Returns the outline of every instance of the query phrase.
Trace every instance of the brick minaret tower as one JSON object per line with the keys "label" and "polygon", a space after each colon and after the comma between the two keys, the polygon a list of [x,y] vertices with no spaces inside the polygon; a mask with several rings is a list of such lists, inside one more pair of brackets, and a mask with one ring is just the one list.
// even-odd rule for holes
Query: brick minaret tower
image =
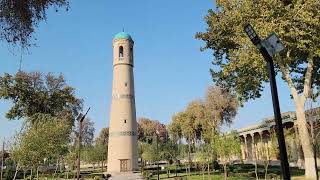
{"label": "brick minaret tower", "polygon": [[134,88],[133,65],[133,48],[134,42],[129,34],[124,32],[120,32],[113,38],[113,75],[112,98],[110,117],[109,132],[108,155],[108,161],[107,168],[108,172],[125,172],[138,170],[137,138],[137,128],[135,104]]}

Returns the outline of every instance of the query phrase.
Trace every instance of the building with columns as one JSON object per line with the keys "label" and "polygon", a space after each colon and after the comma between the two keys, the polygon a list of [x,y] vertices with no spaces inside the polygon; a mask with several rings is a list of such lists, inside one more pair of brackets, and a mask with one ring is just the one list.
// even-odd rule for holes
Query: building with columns
{"label": "building with columns", "polygon": [[137,126],[136,117],[134,85],[133,69],[134,65],[133,56],[133,50],[134,42],[132,38],[128,33],[120,32],[113,39],[113,74],[112,97],[110,116],[109,129],[108,157],[107,170],[110,173],[128,172],[138,170],[137,137]]}
{"label": "building with columns", "polygon": [[[271,133],[275,132],[275,122],[273,117],[263,119],[260,123],[256,124],[243,128],[237,130],[241,141],[241,158],[244,162],[249,163],[253,163],[256,159],[259,163],[263,158],[259,150],[264,148],[260,147],[266,146],[271,147],[271,137],[277,142],[275,135]],[[282,119],[284,131],[286,136],[286,142],[288,158],[291,166],[303,167],[303,154],[298,135],[298,128],[296,122],[296,112],[286,112],[282,114]],[[320,127],[320,118],[319,113],[314,114],[307,111],[306,114],[310,126],[310,122],[314,122],[314,125]],[[268,158],[275,164],[281,164],[278,160],[280,158],[272,155]],[[316,134],[320,132],[318,127],[315,133]],[[320,108],[316,108],[312,110],[318,110],[318,113]]]}

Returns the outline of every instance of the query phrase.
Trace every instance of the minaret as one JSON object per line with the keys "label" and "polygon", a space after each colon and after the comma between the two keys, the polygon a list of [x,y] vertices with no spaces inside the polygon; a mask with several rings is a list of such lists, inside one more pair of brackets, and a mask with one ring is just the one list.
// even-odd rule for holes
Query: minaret
{"label": "minaret", "polygon": [[125,172],[138,170],[137,138],[137,128],[135,104],[134,88],[133,65],[133,48],[134,42],[129,34],[124,32],[120,32],[113,38],[113,75],[112,98],[109,127],[108,157],[108,161],[107,168],[108,172]]}

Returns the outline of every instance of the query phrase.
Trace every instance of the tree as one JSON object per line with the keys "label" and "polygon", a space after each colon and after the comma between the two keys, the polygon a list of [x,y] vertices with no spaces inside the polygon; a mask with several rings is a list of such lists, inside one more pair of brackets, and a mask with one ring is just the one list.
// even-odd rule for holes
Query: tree
{"label": "tree", "polygon": [[82,108],[82,100],[75,97],[74,88],[66,84],[63,75],[55,76],[50,73],[44,75],[38,72],[33,72],[29,73],[20,71],[13,76],[9,74],[5,73],[4,76],[0,77],[0,99],[11,101],[13,104],[10,110],[6,114],[7,119],[18,119],[25,118],[34,124],[36,120],[42,120],[38,118],[32,118],[34,115],[39,113],[46,114],[63,119],[68,120],[65,125],[73,126],[75,117]]}
{"label": "tree", "polygon": [[105,128],[103,128],[101,129],[99,134],[95,141],[96,144],[102,144],[107,146],[108,145],[109,135],[109,127]]}
{"label": "tree", "polygon": [[229,125],[233,122],[233,120],[237,113],[237,110],[239,106],[236,96],[218,86],[209,86],[207,89],[205,99],[205,106],[210,115],[211,127],[212,128],[217,128],[224,124]]}
{"label": "tree", "polygon": [[205,120],[205,108],[203,102],[199,100],[197,100],[189,103],[185,110],[176,114],[172,117],[172,121],[170,125],[169,124],[169,129],[175,138],[180,137],[180,138],[184,138],[188,144],[188,157],[189,163],[188,163],[189,174],[190,172],[192,160],[191,159],[191,155],[192,149],[194,149],[196,143],[199,139],[201,142],[201,135],[203,130],[202,127],[203,123]]}
{"label": "tree", "polygon": [[156,147],[156,143],[154,142],[152,143],[143,143],[142,146],[143,151],[142,152],[142,157],[145,161],[146,160],[154,162],[160,159],[159,158],[157,155]]}
{"label": "tree", "polygon": [[15,44],[21,45],[21,47],[25,48],[30,46],[32,42],[32,36],[35,30],[40,22],[46,20],[47,11],[50,7],[54,7],[58,12],[58,8],[63,6],[68,8],[68,0],[35,0],[37,1],[29,0],[0,0],[0,40],[4,40],[12,44],[17,45]]}
{"label": "tree", "polygon": [[265,175],[265,180],[267,180],[268,170],[268,166],[269,168],[270,161],[272,157],[277,157],[279,154],[279,148],[276,137],[275,131],[272,131],[270,134],[270,144],[267,143],[262,141],[262,136],[261,139],[261,146],[257,146],[257,153],[263,162],[264,163]]}
{"label": "tree", "polygon": [[152,120],[147,118],[139,118],[138,121],[138,140],[141,141],[147,142],[148,141],[152,141],[156,136],[156,132],[158,132],[158,136],[164,140],[168,139],[167,138],[167,130],[165,125],[156,120]]}
{"label": "tree", "polygon": [[[170,139],[168,140],[170,141],[164,141],[160,142],[160,154],[161,158],[166,160],[169,164],[173,164],[174,162],[175,166],[176,175],[177,177],[177,168],[179,161],[178,162],[179,151],[178,144]],[[170,168],[168,168],[167,173],[169,179],[170,172]]]}
{"label": "tree", "polygon": [[201,148],[200,146],[200,150],[198,150],[195,154],[197,163],[201,170],[202,174],[202,179],[204,180],[204,177],[206,169],[208,163],[210,163],[210,156],[208,156],[208,151],[206,151],[206,147],[205,144],[204,145],[203,144]]}
{"label": "tree", "polygon": [[106,128],[102,128],[98,136],[95,141],[95,148],[97,149],[97,153],[101,156],[100,157],[102,168],[102,173],[103,171],[104,165],[104,161],[107,160],[108,148],[109,133],[109,129],[108,127]]}
{"label": "tree", "polygon": [[224,179],[226,180],[228,176],[227,169],[227,165],[230,160],[233,156],[238,156],[241,150],[240,146],[240,142],[239,138],[235,132],[230,133],[232,134],[224,134],[213,137],[214,139],[213,144],[212,142],[212,147],[218,156],[223,165],[224,169]]}
{"label": "tree", "polygon": [[67,153],[67,146],[69,139],[69,128],[65,125],[64,121],[51,116],[46,114],[36,114],[38,115],[32,118],[42,119],[46,119],[46,121],[40,121],[34,120],[39,122],[31,126],[27,125],[26,129],[23,130],[21,134],[18,135],[16,141],[13,146],[11,151],[12,153],[12,158],[16,161],[17,170],[21,167],[32,169],[36,169],[38,173],[38,168],[42,163],[46,159],[59,159],[59,157]]}
{"label": "tree", "polygon": [[304,110],[306,99],[310,97],[313,93],[315,98],[320,94],[320,38],[319,34],[320,30],[319,14],[320,6],[320,0],[308,1],[292,1],[270,0],[253,1],[251,0],[238,1],[234,0],[230,1],[218,0],[216,11],[210,10],[205,19],[208,25],[207,32],[201,33],[197,33],[196,38],[203,40],[206,44],[202,50],[208,49],[212,49],[214,57],[213,64],[215,67],[210,70],[214,81],[218,85],[235,93],[242,103],[251,99],[259,98],[264,87],[264,83],[268,82],[268,75],[265,65],[265,61],[257,49],[251,42],[244,32],[243,28],[248,23],[252,24],[263,37],[267,36],[273,31],[278,35],[286,47],[285,51],[275,57],[274,60],[276,72],[281,75],[284,80],[288,85],[295,104],[299,135],[305,159],[305,174],[306,178],[316,179],[316,171],[314,165],[314,161],[311,141],[308,132],[307,123]]}
{"label": "tree", "polygon": [[[95,133],[94,122],[88,117],[83,120],[82,124],[81,141],[82,139],[81,144],[84,146],[92,146],[94,141],[94,131]],[[74,128],[76,129],[76,133],[78,133],[77,129],[78,130],[79,129],[78,127]]]}
{"label": "tree", "polygon": [[81,157],[82,161],[87,162],[85,163],[89,163],[93,165],[93,168],[95,168],[95,164],[100,162],[101,161],[101,157],[100,146],[87,146],[82,149],[81,150]]}

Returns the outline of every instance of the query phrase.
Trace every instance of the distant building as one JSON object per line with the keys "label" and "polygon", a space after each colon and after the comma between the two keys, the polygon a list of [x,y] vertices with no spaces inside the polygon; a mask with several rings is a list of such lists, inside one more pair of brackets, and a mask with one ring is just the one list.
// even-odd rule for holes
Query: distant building
{"label": "distant building", "polygon": [[[238,133],[241,140],[241,158],[244,162],[249,163],[253,163],[257,158],[258,162],[262,159],[261,155],[262,154],[258,152],[260,147],[266,146],[271,147],[271,133],[275,131],[275,126],[274,117],[263,119],[260,123],[256,124],[243,128],[237,130]],[[291,166],[303,167],[303,154],[298,135],[298,128],[296,124],[296,112],[286,112],[282,114],[283,129],[286,129],[285,132],[290,133],[291,138],[287,137],[286,140],[287,152],[289,161]],[[320,113],[319,115],[320,108],[316,108],[306,112],[307,119],[309,122],[314,122],[314,125],[319,127],[320,123]],[[270,157],[273,163],[280,164],[279,160],[278,162],[279,157],[275,156]],[[320,133],[320,129],[318,128],[315,134]],[[320,162],[319,157],[317,162]],[[313,112],[319,112],[317,113],[311,113]]]}

